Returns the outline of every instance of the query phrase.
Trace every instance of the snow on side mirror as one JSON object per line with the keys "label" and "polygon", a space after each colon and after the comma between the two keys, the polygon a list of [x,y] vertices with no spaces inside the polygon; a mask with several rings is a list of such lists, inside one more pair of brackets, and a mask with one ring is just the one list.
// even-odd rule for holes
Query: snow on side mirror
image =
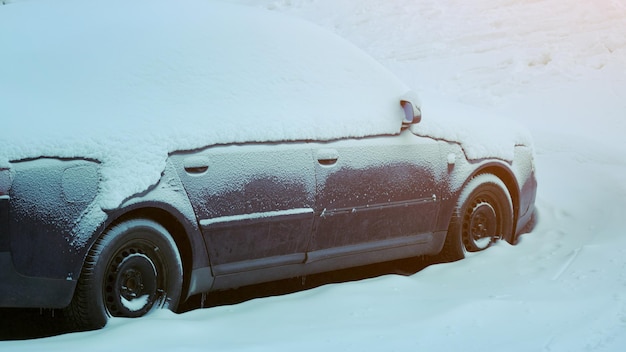
{"label": "snow on side mirror", "polygon": [[415,106],[409,101],[401,100],[400,103],[404,111],[405,116],[403,122],[403,126],[407,127],[408,125],[420,123],[421,119],[421,112],[420,108]]}
{"label": "snow on side mirror", "polygon": [[421,106],[419,96],[412,90],[410,90],[401,96],[400,100],[400,104],[403,109],[404,113],[403,128],[406,128],[410,125],[419,123],[421,120]]}

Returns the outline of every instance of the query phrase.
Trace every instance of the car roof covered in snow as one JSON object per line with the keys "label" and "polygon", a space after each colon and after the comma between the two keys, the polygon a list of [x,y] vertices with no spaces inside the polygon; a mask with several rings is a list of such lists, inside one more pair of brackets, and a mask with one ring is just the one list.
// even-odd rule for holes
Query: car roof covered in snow
{"label": "car roof covered in snow", "polygon": [[[0,68],[0,112],[2,119],[0,165],[8,165],[9,161],[43,156],[91,158],[102,162],[103,182],[120,193],[103,202],[103,206],[117,206],[125,197],[144,190],[158,181],[168,155],[171,151],[195,149],[214,144],[257,141],[327,140],[348,136],[356,137],[399,133],[403,115],[399,100],[409,89],[378,63],[341,38],[314,25],[266,10],[202,0],[167,1],[161,0],[101,1],[59,0],[14,2],[0,8],[0,42],[2,61]],[[135,176],[141,169],[142,179],[123,177],[131,167]]]}

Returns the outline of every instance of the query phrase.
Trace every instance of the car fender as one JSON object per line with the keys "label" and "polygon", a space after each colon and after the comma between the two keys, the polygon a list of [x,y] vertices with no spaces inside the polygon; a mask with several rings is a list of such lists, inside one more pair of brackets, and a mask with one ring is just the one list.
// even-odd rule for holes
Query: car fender
{"label": "car fender", "polygon": [[108,212],[107,227],[126,219],[143,217],[150,218],[166,227],[177,243],[182,258],[185,273],[183,295],[187,291],[187,296],[208,291],[213,283],[213,276],[210,266],[210,262],[204,240],[202,236],[196,216],[186,192],[171,162],[168,160],[166,167],[159,182],[147,191],[129,198],[118,208]]}
{"label": "car fender", "polygon": [[492,158],[469,160],[459,144],[447,142],[442,142],[442,154],[446,157],[448,165],[448,173],[445,175],[447,188],[442,191],[442,205],[438,222],[438,229],[447,229],[458,201],[461,192],[463,188],[471,179],[477,175],[485,173],[489,173],[493,174],[502,180],[508,189],[513,203],[514,213],[514,221],[517,221],[520,213],[520,199],[521,189],[519,179],[525,180],[531,176],[519,171],[524,168],[519,165],[529,161],[522,157],[519,161],[517,157],[512,161],[508,161]]}

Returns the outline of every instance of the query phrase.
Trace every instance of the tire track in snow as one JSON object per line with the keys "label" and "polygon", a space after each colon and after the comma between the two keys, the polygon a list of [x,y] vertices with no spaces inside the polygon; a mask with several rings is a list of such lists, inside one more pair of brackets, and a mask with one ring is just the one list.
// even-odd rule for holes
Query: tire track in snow
{"label": "tire track in snow", "polygon": [[560,268],[557,272],[552,278],[552,281],[556,281],[560,279],[561,277],[565,272],[572,264],[576,259],[581,251],[582,247],[578,247],[580,248],[573,249],[575,250],[569,255],[567,260],[562,264]]}

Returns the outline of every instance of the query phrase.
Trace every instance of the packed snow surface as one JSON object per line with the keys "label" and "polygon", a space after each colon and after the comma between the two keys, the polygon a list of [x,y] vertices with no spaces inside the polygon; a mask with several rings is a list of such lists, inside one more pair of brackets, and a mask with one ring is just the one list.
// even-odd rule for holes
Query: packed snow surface
{"label": "packed snow surface", "polygon": [[[388,67],[422,97],[424,121],[420,128],[439,129],[427,121],[450,116],[469,125],[476,115],[496,119],[509,118],[529,128],[534,138],[539,187],[537,202],[539,215],[536,227],[515,246],[503,243],[458,262],[431,266],[411,276],[389,275],[361,281],[335,284],[289,295],[257,299],[240,304],[193,311],[179,316],[165,310],[141,320],[114,319],[106,328],[94,332],[69,334],[30,341],[0,342],[0,349],[14,351],[82,351],[87,344],[91,350],[109,351],[121,348],[137,350],[234,351],[546,351],[623,351],[626,344],[626,233],[623,220],[626,209],[626,118],[626,0],[482,0],[470,1],[448,0],[361,0],[232,0],[240,3],[311,20],[350,40]],[[0,13],[24,5],[24,17],[32,1],[11,0]],[[484,131],[498,137],[503,131],[495,126]],[[7,71],[3,50],[2,73]],[[10,38],[11,33],[1,32],[0,38]]]}

